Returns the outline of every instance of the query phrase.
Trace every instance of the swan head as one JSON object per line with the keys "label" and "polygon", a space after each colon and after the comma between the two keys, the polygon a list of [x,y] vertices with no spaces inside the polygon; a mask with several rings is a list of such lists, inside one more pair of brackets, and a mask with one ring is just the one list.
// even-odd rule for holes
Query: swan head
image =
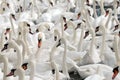
{"label": "swan head", "polygon": [[114,79],[117,75],[119,72],[119,68],[118,70],[119,66],[115,67],[113,70],[113,74],[112,79]]}
{"label": "swan head", "polygon": [[16,70],[17,69],[11,69],[10,73],[6,75],[6,77],[13,76]]}
{"label": "swan head", "polygon": [[14,14],[10,14],[10,17],[14,19],[15,21],[16,19]]}
{"label": "swan head", "polygon": [[42,38],[38,38],[38,48],[40,48],[42,44]]}
{"label": "swan head", "polygon": [[77,19],[79,19],[81,15],[81,13],[80,11],[77,15]]}
{"label": "swan head", "polygon": [[2,50],[0,51],[2,52],[7,49],[8,49],[8,43],[7,43],[5,44],[4,45],[4,46]]}
{"label": "swan head", "polygon": [[108,14],[112,14],[112,9],[110,8],[109,7],[106,11],[105,18]]}
{"label": "swan head", "polygon": [[64,38],[60,38],[58,41],[58,44],[55,46],[58,47],[63,43],[64,45],[66,42],[66,40]]}

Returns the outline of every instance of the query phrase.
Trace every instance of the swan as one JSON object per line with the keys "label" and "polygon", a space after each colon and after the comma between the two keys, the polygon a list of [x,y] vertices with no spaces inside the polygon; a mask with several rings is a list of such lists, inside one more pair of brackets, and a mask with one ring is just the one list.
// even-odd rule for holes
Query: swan
{"label": "swan", "polygon": [[24,71],[22,68],[18,68],[16,69],[12,69],[10,73],[5,76],[8,77],[9,77],[13,75],[16,76],[14,75],[18,76],[18,80],[25,80],[25,76]]}
{"label": "swan", "polygon": [[4,43],[4,49],[3,47],[1,51],[3,51],[7,49],[11,48],[15,49],[18,53],[17,54],[17,58],[18,58],[16,66],[17,68],[21,67],[22,61],[22,55],[19,48],[18,44],[13,40],[8,41],[5,45]]}
{"label": "swan", "polygon": [[[79,74],[83,79],[91,75],[95,75],[97,72],[99,77],[100,75],[102,79],[102,77],[106,80],[111,80],[113,75],[113,70],[112,72],[113,68],[112,67],[102,64],[91,64],[80,66],[80,67],[76,65],[76,64],[73,60],[69,59],[68,59],[70,64],[77,70]],[[117,79],[115,80],[119,80],[120,76],[119,76],[115,78]]]}
{"label": "swan", "polygon": [[[81,62],[84,64],[93,63],[97,63],[101,61],[101,58],[100,60],[99,55],[95,47],[95,32],[93,28],[92,26],[91,28],[91,23],[90,25],[89,20],[87,15],[88,15],[87,13],[85,17],[86,19],[86,21],[89,27],[89,30],[91,34],[92,38],[90,45],[89,51],[88,52],[83,58]],[[87,59],[89,60],[86,60]]]}

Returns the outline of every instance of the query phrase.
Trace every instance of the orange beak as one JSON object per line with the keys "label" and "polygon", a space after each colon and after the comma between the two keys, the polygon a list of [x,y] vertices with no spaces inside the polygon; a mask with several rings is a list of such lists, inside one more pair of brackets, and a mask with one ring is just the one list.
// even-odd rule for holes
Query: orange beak
{"label": "orange beak", "polygon": [[10,28],[7,28],[4,34],[6,35],[6,34],[10,32]]}
{"label": "orange beak", "polygon": [[118,71],[115,70],[113,74],[112,79],[113,79],[117,76],[118,72]]}
{"label": "orange beak", "polygon": [[78,20],[80,18],[81,14],[82,13],[78,13],[77,18]]}
{"label": "orange beak", "polygon": [[42,39],[38,39],[38,48],[40,48],[42,44]]}
{"label": "orange beak", "polygon": [[106,17],[108,15],[109,11],[107,9],[105,16]]}

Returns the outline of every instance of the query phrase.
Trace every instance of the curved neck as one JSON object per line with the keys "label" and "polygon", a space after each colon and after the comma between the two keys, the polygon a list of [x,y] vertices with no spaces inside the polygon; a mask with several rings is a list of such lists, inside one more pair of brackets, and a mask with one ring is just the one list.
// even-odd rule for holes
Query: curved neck
{"label": "curved neck", "polygon": [[69,77],[70,79],[68,72],[66,61],[67,55],[66,57],[67,51],[67,46],[65,38],[64,40],[63,38],[64,42],[63,40],[64,48],[63,61],[63,72],[69,80]]}
{"label": "curved neck", "polygon": [[8,72],[8,58],[3,55],[0,55],[0,57],[2,60],[4,64],[4,71],[3,80],[7,80],[7,77],[6,76]]}
{"label": "curved neck", "polygon": [[61,27],[62,37],[64,37],[64,23],[62,17],[61,18]]}
{"label": "curved neck", "polygon": [[59,71],[57,64],[56,64],[54,60],[53,64],[55,69],[55,80],[60,80]]}
{"label": "curved neck", "polygon": [[114,0],[114,5],[113,3],[114,7],[113,5],[114,11],[114,15],[117,20],[117,0]]}
{"label": "curved neck", "polygon": [[21,43],[22,47],[22,54],[23,60],[24,60],[26,53],[26,49],[27,51],[25,44],[26,43],[22,40],[16,40],[16,42],[20,45]]}
{"label": "curved neck", "polygon": [[1,49],[4,45],[4,30],[1,35],[0,47]]}
{"label": "curved neck", "polygon": [[73,28],[73,35],[72,40],[75,44],[76,40],[76,35],[75,24],[71,21],[67,22],[70,23],[70,24]]}
{"label": "curved neck", "polygon": [[13,23],[11,15],[10,16],[10,21],[12,28],[13,33],[16,38],[15,31],[14,24]]}
{"label": "curved neck", "polygon": [[25,76],[24,72],[22,68],[17,68],[16,76],[17,74],[19,76],[19,80],[25,80]]}
{"label": "curved neck", "polygon": [[103,6],[104,0],[101,0],[100,3],[101,15],[104,15],[105,14],[104,5]]}
{"label": "curved neck", "polygon": [[30,63],[30,70],[31,68],[30,73],[30,80],[34,80],[35,72],[35,66],[36,68],[35,63],[32,59],[32,61],[30,61],[29,65]]}
{"label": "curved neck", "polygon": [[77,52],[82,51],[82,46],[84,34],[84,26],[81,25],[82,29],[81,28],[81,33],[79,41],[77,51],[79,51]]}
{"label": "curved neck", "polygon": [[103,53],[105,49],[105,40],[106,34],[106,30],[104,26],[100,26],[102,27],[103,36],[102,37],[102,44],[100,52],[100,57],[103,61],[104,57],[103,55],[105,54]]}
{"label": "curved neck", "polygon": [[94,15],[95,19],[98,17],[96,11],[96,4],[95,0],[93,0],[93,7]]}
{"label": "curved neck", "polygon": [[115,34],[114,41],[115,47],[114,45],[115,49],[115,54],[117,65],[120,66],[120,62],[119,64],[120,60],[119,52],[118,43],[118,36],[116,35]]}
{"label": "curved neck", "polygon": [[57,41],[54,46],[52,48],[50,54],[50,56],[51,68],[54,69],[54,56],[53,58],[54,54],[54,53],[56,49]]}
{"label": "curved neck", "polygon": [[108,23],[110,22],[112,15],[111,11],[110,13],[109,11],[109,15],[105,24],[106,28],[108,28]]}
{"label": "curved neck", "polygon": [[17,68],[21,67],[22,63],[22,55],[18,46],[16,42],[11,41],[12,44],[14,49],[17,51],[17,60],[18,58],[17,63],[17,67],[16,65]]}
{"label": "curved neck", "polygon": [[12,31],[10,31],[9,34],[9,40],[12,40]]}
{"label": "curved neck", "polygon": [[[92,55],[93,55],[93,49],[95,48],[94,44],[95,46],[94,42],[95,44],[95,34],[92,34],[92,38],[90,46],[90,48],[89,52],[90,50],[89,54]],[[94,33],[94,32],[93,31],[93,33]]]}

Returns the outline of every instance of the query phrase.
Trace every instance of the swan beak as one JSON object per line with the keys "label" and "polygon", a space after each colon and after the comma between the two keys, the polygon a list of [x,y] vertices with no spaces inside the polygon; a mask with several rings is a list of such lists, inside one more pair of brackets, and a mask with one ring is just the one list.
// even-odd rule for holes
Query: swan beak
{"label": "swan beak", "polygon": [[105,16],[106,17],[108,15],[109,11],[107,9]]}
{"label": "swan beak", "polygon": [[117,9],[119,6],[120,2],[118,0],[117,3]]}
{"label": "swan beak", "polygon": [[40,48],[42,43],[42,39],[38,39],[38,48]]}
{"label": "swan beak", "polygon": [[78,13],[77,18],[78,20],[80,18],[81,14],[82,13]]}
{"label": "swan beak", "polygon": [[63,20],[66,24],[66,19],[67,18],[63,17]]}
{"label": "swan beak", "polygon": [[117,30],[119,25],[115,25],[115,29],[112,31],[116,31]]}
{"label": "swan beak", "polygon": [[117,76],[118,72],[119,71],[114,71],[112,78],[113,79]]}
{"label": "swan beak", "polygon": [[65,24],[64,27],[64,31],[68,28],[67,24]]}
{"label": "swan beak", "polygon": [[89,35],[89,31],[86,31],[85,34],[84,39]]}
{"label": "swan beak", "polygon": [[54,36],[54,41],[58,40],[57,39],[57,36]]}
{"label": "swan beak", "polygon": [[15,20],[16,20],[15,16],[16,15],[12,14],[12,18]]}
{"label": "swan beak", "polygon": [[7,28],[5,34],[4,32],[5,35],[10,32],[10,28]]}
{"label": "swan beak", "polygon": [[78,23],[76,28],[75,29],[76,31],[79,27],[80,29],[81,23]]}
{"label": "swan beak", "polygon": [[95,32],[98,32],[99,31],[99,27],[100,26],[96,27]]}
{"label": "swan beak", "polygon": [[5,47],[0,51],[3,52],[6,48]]}
{"label": "swan beak", "polygon": [[114,79],[117,75],[119,72],[118,68],[120,67],[118,66],[113,69],[113,74],[112,79]]}
{"label": "swan beak", "polygon": [[53,6],[53,2],[50,1],[50,5]]}
{"label": "swan beak", "polygon": [[10,73],[5,76],[7,77],[15,75],[13,74],[15,73],[11,72]]}

